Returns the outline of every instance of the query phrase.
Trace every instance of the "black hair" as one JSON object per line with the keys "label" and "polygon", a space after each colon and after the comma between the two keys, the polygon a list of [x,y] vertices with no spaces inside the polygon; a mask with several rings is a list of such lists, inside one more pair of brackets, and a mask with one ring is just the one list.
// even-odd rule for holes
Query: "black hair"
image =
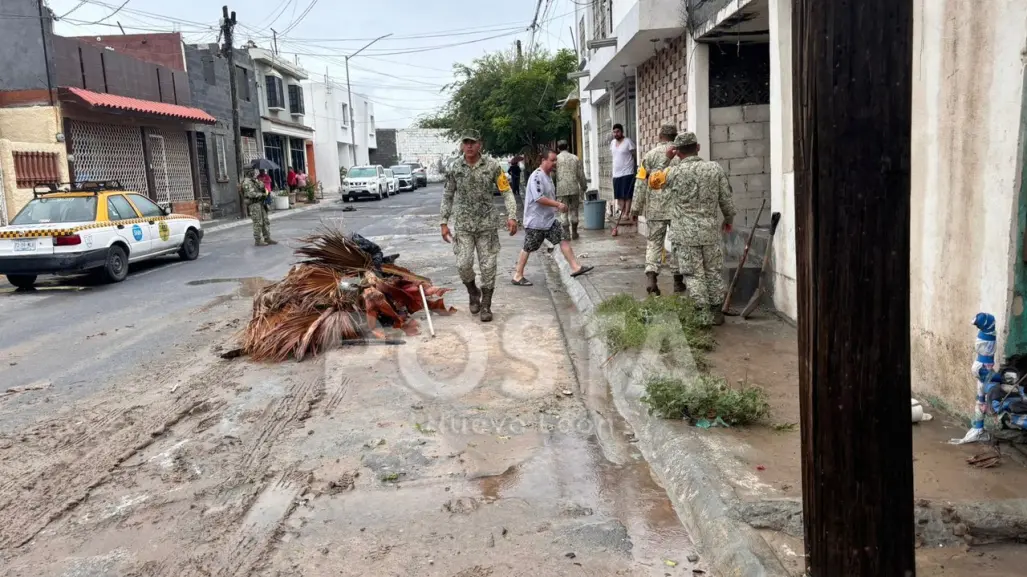
{"label": "black hair", "polygon": [[698,152],[698,147],[699,147],[698,143],[690,144],[678,147],[677,148],[681,153],[686,154],[694,154]]}
{"label": "black hair", "polygon": [[562,141],[558,143],[557,147],[559,151],[564,151],[568,150],[569,146],[568,142]]}
{"label": "black hair", "polygon": [[612,128],[614,130],[621,130],[623,133],[623,125],[619,123],[615,124],[614,124]]}
{"label": "black hair", "polygon": [[543,148],[541,152],[541,159],[544,160],[548,159],[549,155],[552,154],[556,154],[556,151],[551,148],[546,147],[548,148]]}

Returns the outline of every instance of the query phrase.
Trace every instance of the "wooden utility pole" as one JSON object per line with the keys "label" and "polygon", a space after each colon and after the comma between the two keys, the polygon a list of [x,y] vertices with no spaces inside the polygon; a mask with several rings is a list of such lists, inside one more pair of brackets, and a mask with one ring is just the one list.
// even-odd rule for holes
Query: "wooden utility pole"
{"label": "wooden utility pole", "polygon": [[807,570],[810,577],[910,577],[915,576],[911,415],[905,399],[910,398],[909,240],[913,0],[792,0],[795,196],[804,521]]}
{"label": "wooden utility pole", "polygon": [[[239,105],[237,81],[238,75],[234,61],[234,28],[236,24],[236,14],[233,10],[230,15],[228,6],[223,6],[222,28],[223,44],[222,50],[227,60],[229,72],[230,95],[232,103],[233,144],[235,151],[237,174],[237,179],[241,179],[243,172],[243,154],[241,142],[241,129],[239,115]],[[245,217],[244,203],[240,201],[240,214]]]}

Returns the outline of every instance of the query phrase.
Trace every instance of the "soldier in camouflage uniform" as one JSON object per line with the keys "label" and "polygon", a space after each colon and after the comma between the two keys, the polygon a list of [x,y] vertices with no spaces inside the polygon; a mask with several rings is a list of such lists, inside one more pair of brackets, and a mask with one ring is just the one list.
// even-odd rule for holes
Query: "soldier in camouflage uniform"
{"label": "soldier in camouflage uniform", "polygon": [[[505,173],[499,163],[490,158],[482,157],[480,137],[476,131],[469,131],[462,136],[463,156],[457,159],[447,172],[441,211],[441,235],[446,242],[453,242],[460,276],[468,291],[470,302],[469,309],[472,314],[479,314],[482,322],[492,321],[491,306],[500,248],[496,215],[492,203],[493,191],[497,189],[503,194],[507,212],[507,230],[512,237],[517,231],[516,202]],[[473,264],[476,251],[481,274],[481,289],[476,286]],[[452,235],[448,224],[451,218],[455,219],[456,235]]]}
{"label": "soldier in camouflage uniform", "polygon": [[557,161],[554,180],[557,200],[567,205],[567,211],[558,213],[558,218],[562,227],[564,240],[575,240],[579,238],[578,232],[579,214],[582,199],[586,189],[586,178],[581,160],[568,150],[569,146],[566,141],[562,140],[557,143],[558,150]]}
{"label": "soldier in camouflage uniform", "polygon": [[249,203],[248,211],[252,222],[252,228],[256,247],[277,244],[270,236],[270,221],[266,202],[269,194],[264,184],[257,179],[257,170],[251,165],[240,184],[240,188],[245,198]]}
{"label": "soldier in camouflage uniform", "polygon": [[[677,135],[677,128],[671,124],[663,124],[658,132],[659,143],[644,156],[636,176],[635,189],[635,202],[632,209],[632,217],[637,217],[640,213],[645,215],[648,230],[645,271],[647,279],[647,293],[659,296],[658,279],[661,257],[663,253],[671,218],[671,208],[668,203],[669,191],[649,188],[648,177],[680,162],[677,158],[669,159],[666,153]],[[675,293],[684,293],[686,289],[682,272],[672,250],[668,256],[668,264],[673,273],[674,284],[673,289]]]}
{"label": "soldier in camouflage uniform", "polygon": [[686,132],[675,137],[674,146],[680,163],[666,170],[665,187],[671,196],[671,241],[674,252],[688,280],[688,292],[698,306],[710,308],[716,324],[723,324],[724,320],[721,308],[724,298],[722,231],[730,232],[735,212],[730,185],[726,173],[718,163],[701,159],[698,155],[699,147],[694,133]]}

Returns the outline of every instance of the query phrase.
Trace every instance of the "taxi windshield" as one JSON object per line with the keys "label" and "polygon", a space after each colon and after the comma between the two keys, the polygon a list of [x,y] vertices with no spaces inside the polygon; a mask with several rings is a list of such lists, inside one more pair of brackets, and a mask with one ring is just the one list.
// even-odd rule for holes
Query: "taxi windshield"
{"label": "taxi windshield", "polygon": [[29,202],[11,221],[11,225],[31,225],[59,223],[93,222],[96,216],[97,196],[77,197],[37,198]]}

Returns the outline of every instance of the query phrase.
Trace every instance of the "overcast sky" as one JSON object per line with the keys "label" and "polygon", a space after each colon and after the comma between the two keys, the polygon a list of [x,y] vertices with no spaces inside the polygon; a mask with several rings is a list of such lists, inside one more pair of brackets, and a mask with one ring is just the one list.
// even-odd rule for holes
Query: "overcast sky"
{"label": "overcast sky", "polygon": [[[349,62],[353,91],[365,94],[374,102],[377,127],[403,128],[446,101],[442,86],[452,80],[451,67],[456,62],[466,63],[488,52],[510,49],[519,38],[527,51],[533,35],[527,29],[535,13],[538,0],[513,0],[505,3],[492,0],[447,0],[431,2],[420,0],[238,0],[228,6],[237,12],[236,46],[250,39],[270,49],[273,29],[279,33],[278,52],[291,58],[296,54],[313,79],[323,79],[326,71],[332,81],[345,84],[345,71],[342,56],[360,48],[371,39],[391,33]],[[205,0],[130,0],[118,10],[125,0],[47,0],[60,20],[56,26],[57,33],[68,36],[120,34],[119,22],[128,34],[161,31],[181,31],[187,42],[215,42],[222,3]],[[542,0],[535,43],[549,49],[574,48],[571,33],[575,4],[585,0]]]}

